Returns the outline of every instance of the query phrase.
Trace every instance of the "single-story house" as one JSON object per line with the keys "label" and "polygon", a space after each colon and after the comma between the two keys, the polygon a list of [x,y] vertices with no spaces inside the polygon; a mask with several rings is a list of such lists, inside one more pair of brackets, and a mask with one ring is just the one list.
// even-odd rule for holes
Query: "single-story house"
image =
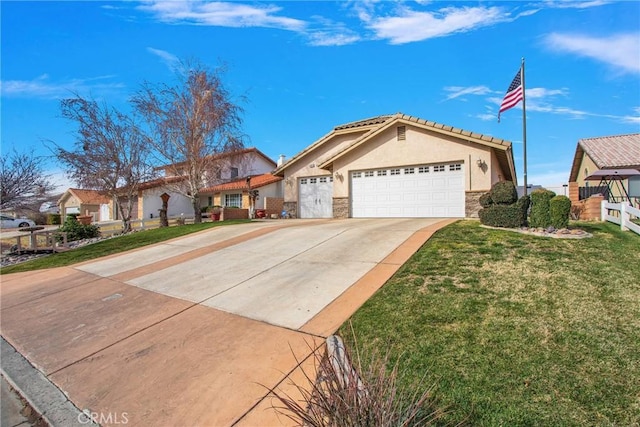
{"label": "single-story house", "polygon": [[250,191],[257,190],[254,209],[264,209],[275,210],[276,208],[266,203],[271,199],[282,199],[282,177],[276,176],[269,172],[269,173],[242,178],[220,184],[201,190],[201,194],[208,199],[212,198],[212,206],[250,208]]}
{"label": "single-story house", "polygon": [[284,208],[290,215],[302,218],[391,217],[476,217],[480,207],[478,199],[496,182],[506,180],[517,183],[511,143],[501,139],[468,131],[403,114],[397,113],[357,121],[337,126],[275,170],[274,175],[284,177]]}
{"label": "single-story house", "polygon": [[601,193],[613,201],[619,201],[622,196],[621,185],[627,190],[632,198],[640,198],[640,178],[635,177],[621,180],[609,188],[603,187],[598,180],[587,180],[586,178],[599,171],[608,170],[633,170],[640,171],[640,133],[634,134],[616,135],[601,137],[584,138],[578,141],[569,178],[569,196],[574,204],[589,197],[594,194]]}
{"label": "single-story house", "polygon": [[113,219],[113,205],[112,201],[108,196],[97,190],[82,189],[68,188],[58,200],[58,204],[62,218],[69,214],[73,214],[88,215],[93,217],[93,221],[108,221]]}
{"label": "single-story house", "polygon": [[[138,219],[158,217],[162,202],[161,195],[165,193],[169,195],[167,215],[170,217],[183,215],[192,217],[193,211],[190,199],[178,190],[184,180],[183,176],[170,174],[180,170],[180,164],[175,167],[166,166],[161,168],[166,176],[141,184],[138,195],[137,212]],[[223,154],[216,157],[214,165],[216,170],[209,174],[206,188],[211,188],[216,185],[231,181],[242,180],[249,176],[272,172],[276,166],[276,162],[257,149],[253,147],[231,153]],[[214,201],[214,192],[210,191],[205,192],[201,191],[200,196],[200,206],[204,207],[218,205]]]}

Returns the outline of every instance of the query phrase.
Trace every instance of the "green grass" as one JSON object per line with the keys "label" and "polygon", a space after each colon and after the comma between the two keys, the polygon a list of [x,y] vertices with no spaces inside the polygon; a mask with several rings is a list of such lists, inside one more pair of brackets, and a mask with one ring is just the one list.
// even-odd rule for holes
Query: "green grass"
{"label": "green grass", "polygon": [[215,227],[250,222],[249,220],[232,220],[221,222],[207,222],[196,224],[168,227],[141,231],[105,240],[90,245],[40,258],[27,262],[11,266],[0,268],[0,274],[5,274],[65,266],[141,247],[197,232]]}
{"label": "green grass", "polygon": [[[475,221],[460,221],[439,231],[351,319],[356,339],[365,352],[390,348],[400,358],[406,380],[427,375],[437,386],[436,397],[450,412],[444,422],[480,426],[638,426],[640,421],[640,237],[630,232],[621,232],[617,225],[606,223],[572,223],[593,234],[593,238],[578,240],[544,238],[483,228]],[[352,342],[350,326],[345,325],[339,333]]]}

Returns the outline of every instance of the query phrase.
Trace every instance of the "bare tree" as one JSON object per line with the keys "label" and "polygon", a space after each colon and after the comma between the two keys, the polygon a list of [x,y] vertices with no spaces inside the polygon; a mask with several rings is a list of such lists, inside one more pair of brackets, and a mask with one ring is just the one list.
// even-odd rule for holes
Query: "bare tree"
{"label": "bare tree", "polygon": [[77,137],[72,150],[67,150],[55,144],[54,152],[59,161],[66,166],[68,177],[84,188],[101,191],[114,201],[123,223],[123,232],[131,231],[131,216],[134,202],[137,198],[140,184],[151,177],[151,167],[147,160],[150,152],[150,145],[148,139],[132,117],[91,99],[86,99],[76,94],[74,98],[61,100],[61,116],[78,124]]}
{"label": "bare tree", "polygon": [[14,149],[9,153],[3,153],[0,159],[0,209],[33,210],[36,206],[38,207],[51,196],[48,194],[56,188],[51,181],[49,176],[44,173],[43,168],[43,158],[34,156],[33,153],[20,153]]}
{"label": "bare tree", "polygon": [[195,222],[201,222],[199,194],[201,189],[210,184],[212,179],[220,169],[225,154],[231,154],[243,148],[243,143],[240,133],[242,109],[232,101],[231,96],[222,81],[223,68],[212,71],[198,62],[183,63],[177,73],[178,80],[175,86],[164,84],[155,85],[145,82],[139,92],[133,97],[132,101],[136,109],[147,121],[153,133],[152,143],[162,162],[166,165],[164,169],[171,175],[185,177],[175,185],[175,191],[189,198],[193,207]]}

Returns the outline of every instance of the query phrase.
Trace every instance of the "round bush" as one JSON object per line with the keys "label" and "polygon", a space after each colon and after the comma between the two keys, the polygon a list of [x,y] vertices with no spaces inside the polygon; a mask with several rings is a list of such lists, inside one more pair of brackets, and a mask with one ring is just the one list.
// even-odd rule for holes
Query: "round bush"
{"label": "round bush", "polygon": [[502,181],[493,185],[490,192],[491,198],[495,204],[510,205],[516,202],[518,198],[517,191],[512,181]]}
{"label": "round bush", "polygon": [[550,209],[550,215],[551,225],[557,229],[565,228],[568,226],[571,209],[571,201],[568,197],[560,195],[561,196],[556,196],[550,199],[549,203]]}
{"label": "round bush", "polygon": [[533,190],[530,196],[531,198],[531,210],[529,223],[531,227],[537,227],[546,228],[551,225],[550,209],[549,204],[550,199],[554,197],[555,193],[551,191],[543,189]]}

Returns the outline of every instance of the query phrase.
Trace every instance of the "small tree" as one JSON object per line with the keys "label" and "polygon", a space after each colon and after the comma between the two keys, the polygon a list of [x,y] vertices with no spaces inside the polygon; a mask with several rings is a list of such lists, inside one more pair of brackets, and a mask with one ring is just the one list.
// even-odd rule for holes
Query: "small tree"
{"label": "small tree", "polygon": [[218,174],[221,167],[222,154],[233,153],[243,148],[243,142],[240,136],[241,108],[232,101],[230,94],[223,84],[222,76],[223,70],[212,71],[198,62],[182,63],[177,75],[178,82],[175,86],[144,83],[140,91],[133,97],[132,102],[137,110],[147,121],[153,134],[152,143],[168,173],[174,176],[183,176],[184,180],[172,184],[174,190],[191,200],[195,223],[201,222],[199,194],[201,189],[207,186]]}
{"label": "small tree", "polygon": [[147,161],[150,150],[149,140],[131,117],[105,105],[99,105],[96,101],[77,96],[73,98],[61,100],[61,116],[78,124],[77,136],[73,149],[68,150],[54,143],[54,152],[59,161],[66,165],[68,177],[84,188],[102,191],[115,202],[123,223],[123,232],[131,231],[130,221],[134,202],[137,198],[139,185],[151,177],[151,168]]}
{"label": "small tree", "polygon": [[0,159],[0,209],[31,210],[37,210],[43,202],[47,201],[50,197],[49,193],[55,189],[55,187],[48,176],[43,172],[43,158],[34,156],[33,153],[20,153],[14,149],[8,153],[3,153]]}

